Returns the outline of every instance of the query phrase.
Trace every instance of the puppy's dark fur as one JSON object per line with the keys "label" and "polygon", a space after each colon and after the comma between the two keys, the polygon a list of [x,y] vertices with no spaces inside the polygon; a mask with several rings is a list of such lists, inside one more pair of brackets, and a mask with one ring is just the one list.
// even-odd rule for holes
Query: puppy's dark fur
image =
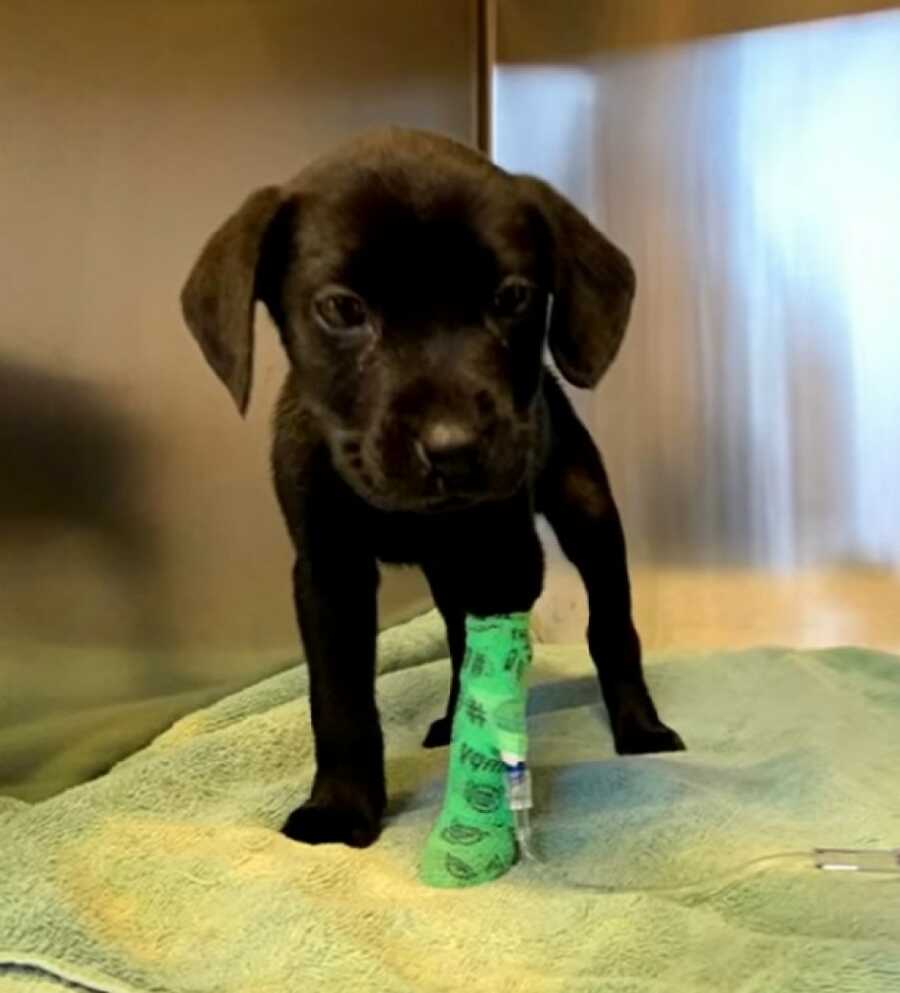
{"label": "puppy's dark fur", "polygon": [[430,726],[426,746],[447,744],[464,650],[464,616],[529,610],[541,591],[544,564],[533,516],[543,513],[584,579],[590,606],[588,641],[620,753],[674,750],[683,747],[678,735],[660,721],[642,676],[640,641],[632,622],[624,537],[599,453],[543,361],[545,344],[564,377],[579,387],[594,386],[618,352],[636,283],[630,262],[567,201],[539,179],[507,174],[467,147],[426,133],[392,130],[365,136],[305,169],[289,185],[260,189],[214,234],[201,253],[181,296],[186,322],[243,413],[250,393],[255,299],[267,304],[292,366],[275,415],[273,466],[278,497],[298,555],[294,573],[295,604],[309,668],[317,771],[310,798],[293,812],[283,830],[298,841],[368,845],[378,836],[385,805],[383,746],[374,688],[378,562],[421,565],[447,626],[454,673],[445,716]]}

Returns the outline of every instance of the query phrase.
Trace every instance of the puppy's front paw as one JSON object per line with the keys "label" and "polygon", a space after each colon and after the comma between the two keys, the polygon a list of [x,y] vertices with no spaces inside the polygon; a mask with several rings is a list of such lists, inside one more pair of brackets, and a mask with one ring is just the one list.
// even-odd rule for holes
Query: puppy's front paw
{"label": "puppy's front paw", "polygon": [[282,828],[282,833],[293,840],[308,844],[340,843],[357,848],[369,847],[378,837],[381,829],[380,820],[360,810],[320,805],[309,801],[293,811]]}
{"label": "puppy's front paw", "polygon": [[423,747],[427,749],[445,747],[450,744],[452,733],[452,719],[445,716],[433,722],[430,727],[423,741]]}
{"label": "puppy's front paw", "polygon": [[678,733],[661,722],[650,725],[632,725],[619,731],[615,736],[616,749],[619,754],[628,755],[670,752],[685,750],[686,746]]}

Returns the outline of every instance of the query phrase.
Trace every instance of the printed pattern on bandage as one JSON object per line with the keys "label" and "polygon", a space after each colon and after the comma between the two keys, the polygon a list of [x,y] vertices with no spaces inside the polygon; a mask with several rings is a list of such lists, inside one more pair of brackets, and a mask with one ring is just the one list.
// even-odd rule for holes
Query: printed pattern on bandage
{"label": "printed pattern on bandage", "polygon": [[485,618],[466,618],[466,651],[461,671],[461,691],[454,719],[446,795],[443,809],[429,836],[421,867],[421,879],[430,885],[448,887],[470,886],[493,879],[509,870],[516,858],[515,832],[506,796],[505,766],[500,753],[512,753],[524,757],[526,744],[524,679],[532,658],[526,613]]}

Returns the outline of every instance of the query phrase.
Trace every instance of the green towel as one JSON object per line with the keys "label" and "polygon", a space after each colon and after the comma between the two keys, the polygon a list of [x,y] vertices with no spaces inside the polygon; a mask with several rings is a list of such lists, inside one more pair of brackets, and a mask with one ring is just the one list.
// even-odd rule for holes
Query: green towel
{"label": "green towel", "polygon": [[[761,855],[822,845],[887,846],[900,844],[900,659],[859,649],[801,652],[777,649],[652,659],[647,674],[662,715],[685,736],[690,752],[674,755],[616,758],[585,647],[536,647],[530,698],[530,752],[536,796],[535,833],[549,866],[522,863],[497,882],[460,891],[431,890],[416,880],[419,857],[443,796],[446,751],[424,751],[419,744],[429,721],[443,712],[449,677],[439,623],[430,615],[382,637],[379,697],[386,737],[390,808],[383,838],[369,850],[294,845],[277,828],[309,787],[313,766],[305,672],[299,666],[181,720],[149,746],[97,780],[35,805],[0,800],[0,990],[50,993],[71,987],[111,993],[332,993],[682,993],[847,993],[900,991],[900,879],[821,872],[789,860],[729,876],[729,870]],[[605,894],[573,885],[577,880],[621,890]],[[684,883],[686,888],[640,892]]]}

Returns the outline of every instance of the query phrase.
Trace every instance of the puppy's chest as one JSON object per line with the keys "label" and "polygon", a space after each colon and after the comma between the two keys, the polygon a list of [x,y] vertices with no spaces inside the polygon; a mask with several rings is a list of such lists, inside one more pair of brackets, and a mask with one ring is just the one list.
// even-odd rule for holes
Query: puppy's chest
{"label": "puppy's chest", "polygon": [[391,513],[377,512],[371,521],[369,531],[372,550],[379,561],[388,564],[417,565],[465,555],[484,541],[485,523],[478,512],[437,514]]}
{"label": "puppy's chest", "polygon": [[379,561],[389,564],[404,564],[411,565],[420,564],[431,556],[436,548],[440,547],[443,543],[440,527],[427,518],[412,514],[399,514],[377,513],[372,521],[370,534],[374,553]]}

